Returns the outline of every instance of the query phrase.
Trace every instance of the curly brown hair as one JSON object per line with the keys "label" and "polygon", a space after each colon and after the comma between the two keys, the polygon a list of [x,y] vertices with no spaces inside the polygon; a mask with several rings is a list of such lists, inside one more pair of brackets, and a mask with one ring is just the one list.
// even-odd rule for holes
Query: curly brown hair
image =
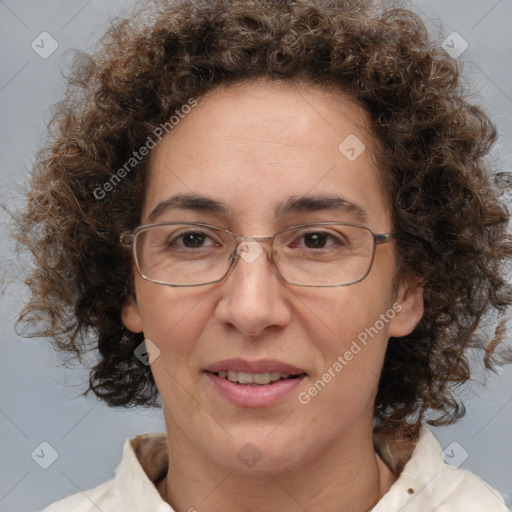
{"label": "curly brown hair", "polygon": [[[129,18],[115,21],[92,54],[78,54],[70,74],[66,98],[56,106],[50,128],[50,142],[39,154],[33,172],[27,207],[18,217],[17,239],[33,253],[35,264],[27,280],[32,294],[18,321],[31,324],[43,320],[45,326],[36,335],[50,337],[58,348],[80,358],[87,350],[98,350],[98,358],[91,369],[89,389],[111,406],[157,405],[158,393],[149,367],[134,357],[134,350],[145,338],[126,330],[119,317],[123,301],[131,294],[131,268],[129,256],[119,242],[119,235],[138,226],[145,192],[147,157],[113,183],[112,178],[157,129],[185,104],[218,86],[247,82],[261,78],[327,87],[349,96],[371,114],[373,134],[381,142],[380,168],[392,211],[400,275],[419,280],[424,290],[425,314],[410,336],[390,340],[375,405],[375,422],[382,427],[420,424],[428,410],[435,412],[432,424],[451,424],[464,414],[464,408],[453,392],[454,387],[470,378],[469,356],[473,348],[481,349],[487,368],[495,368],[504,336],[505,315],[512,301],[511,290],[506,280],[506,265],[512,257],[512,241],[507,226],[509,215],[485,158],[497,137],[493,125],[480,108],[470,103],[460,79],[460,64],[433,42],[422,21],[408,9],[383,9],[366,0],[200,0],[152,1]],[[99,198],[97,191],[110,179],[112,186],[107,197]]]}

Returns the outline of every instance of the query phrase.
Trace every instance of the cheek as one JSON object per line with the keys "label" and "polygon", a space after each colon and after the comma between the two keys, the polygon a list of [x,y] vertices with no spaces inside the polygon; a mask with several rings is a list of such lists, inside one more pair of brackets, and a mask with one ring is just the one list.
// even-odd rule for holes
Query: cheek
{"label": "cheek", "polygon": [[392,297],[388,294],[378,293],[382,288],[360,284],[330,292],[330,297],[316,298],[310,297],[306,302],[310,311],[309,336],[318,352],[322,354],[322,363],[317,374],[312,376],[315,389],[310,389],[310,395],[322,394],[324,400],[347,405],[354,402],[370,400],[376,392],[389,337],[388,332],[390,324],[396,313],[393,308]]}
{"label": "cheek", "polygon": [[159,349],[158,357],[151,362],[151,370],[157,387],[165,405],[166,413],[173,415],[178,423],[187,424],[187,415],[202,415],[196,400],[191,400],[190,391],[194,389],[198,375],[191,366],[198,343],[209,317],[205,310],[204,291],[196,293],[190,289],[185,290],[144,283],[138,291],[138,301],[145,338],[151,340]]}
{"label": "cheek", "polygon": [[323,300],[310,298],[307,302],[309,313],[309,326],[308,337],[314,352],[321,355],[321,364],[317,365],[318,371],[309,379],[308,386],[297,395],[297,410],[306,429],[322,429],[325,436],[335,438],[347,428],[363,418],[373,418],[375,397],[378,389],[380,373],[387,344],[387,334],[388,324],[379,319],[387,311],[387,302],[384,297],[377,294],[362,286],[354,285],[343,290],[331,291]]}
{"label": "cheek", "polygon": [[158,347],[160,351],[160,355],[170,369],[175,368],[180,360],[193,350],[195,342],[200,336],[208,319],[208,315],[203,305],[204,291],[195,293],[188,289],[171,288],[145,282],[137,291],[139,307],[144,336],[152,340]]}
{"label": "cheek", "polygon": [[332,349],[339,350],[348,349],[353,341],[358,340],[362,343],[371,339],[377,338],[381,339],[386,338],[390,323],[395,315],[393,307],[393,295],[390,287],[363,281],[350,287],[333,289],[325,292],[322,296],[314,295],[304,298],[310,312],[310,326],[312,330],[313,339],[317,338],[321,344]]}

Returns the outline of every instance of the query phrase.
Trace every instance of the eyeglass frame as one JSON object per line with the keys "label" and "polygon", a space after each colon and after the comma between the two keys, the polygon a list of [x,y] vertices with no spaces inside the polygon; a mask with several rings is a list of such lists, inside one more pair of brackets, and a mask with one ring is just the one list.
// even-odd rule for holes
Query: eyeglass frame
{"label": "eyeglass frame", "polygon": [[[329,221],[296,225],[285,228],[268,237],[249,237],[236,234],[224,228],[206,223],[178,221],[171,221],[167,222],[159,222],[141,225],[130,232],[122,233],[119,238],[120,243],[125,246],[130,246],[135,263],[139,274],[143,279],[163,286],[180,287],[191,287],[204,286],[218,283],[224,279],[235,265],[240,255],[238,251],[240,244],[246,241],[254,241],[262,245],[270,243],[270,251],[265,249],[268,258],[280,278],[285,282],[294,286],[323,288],[349,286],[360,282],[366,278],[371,271],[375,257],[376,247],[380,245],[391,242],[394,238],[394,233],[376,233],[368,227],[363,225],[343,222]],[[364,275],[360,278],[346,283],[329,285],[310,285],[294,283],[286,280],[279,269],[274,259],[273,243],[275,238],[283,232],[294,229],[312,226],[328,226],[331,225],[339,225],[360,228],[365,230],[371,234],[373,238],[373,249],[368,269]],[[174,225],[187,225],[204,227],[220,231],[229,235],[235,240],[236,244],[234,251],[229,257],[229,265],[224,275],[217,280],[196,284],[178,284],[166,283],[151,279],[144,275],[141,270],[137,255],[137,250],[134,248],[137,235],[142,232],[155,227],[171,226]]]}

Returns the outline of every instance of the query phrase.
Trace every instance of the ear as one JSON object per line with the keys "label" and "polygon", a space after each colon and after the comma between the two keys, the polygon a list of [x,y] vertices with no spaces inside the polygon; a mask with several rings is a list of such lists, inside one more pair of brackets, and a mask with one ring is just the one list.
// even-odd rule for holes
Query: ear
{"label": "ear", "polygon": [[411,333],[422,318],[424,312],[423,289],[418,282],[416,283],[404,282],[400,284],[397,295],[396,302],[392,307],[396,312],[395,317],[391,320],[389,330],[389,336],[394,337],[400,337],[405,336]]}
{"label": "ear", "polygon": [[139,309],[136,300],[134,296],[129,296],[123,303],[121,311],[121,319],[124,326],[129,330],[135,333],[139,333],[143,331],[141,319]]}

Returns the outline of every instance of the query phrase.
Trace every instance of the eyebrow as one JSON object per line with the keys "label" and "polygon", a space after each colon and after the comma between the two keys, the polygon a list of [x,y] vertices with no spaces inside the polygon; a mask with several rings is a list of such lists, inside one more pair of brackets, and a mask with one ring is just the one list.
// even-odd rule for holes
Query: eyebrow
{"label": "eyebrow", "polygon": [[[363,224],[368,224],[368,216],[365,210],[360,206],[355,203],[349,201],[336,194],[324,194],[320,195],[294,196],[288,198],[280,203],[275,209],[275,218],[281,218],[293,213],[306,212],[312,212],[324,210],[333,210],[352,215],[355,220]],[[212,213],[224,216],[228,216],[233,212],[230,208],[221,202],[205,196],[189,193],[174,195],[165,200],[160,202],[151,212],[148,217],[148,221],[152,222],[165,212],[180,209]]]}
{"label": "eyebrow", "polygon": [[179,194],[172,196],[165,200],[160,202],[151,212],[148,217],[148,221],[153,221],[162,214],[170,210],[185,209],[210,213],[214,213],[226,216],[230,214],[231,210],[222,203],[211,198],[190,193],[188,194]]}
{"label": "eyebrow", "polygon": [[276,218],[283,217],[288,214],[302,212],[313,212],[323,210],[333,210],[352,215],[355,220],[363,224],[368,223],[368,216],[365,210],[360,206],[355,203],[349,201],[336,194],[328,195],[323,193],[322,195],[304,196],[292,196],[285,201],[278,205],[275,211]]}

